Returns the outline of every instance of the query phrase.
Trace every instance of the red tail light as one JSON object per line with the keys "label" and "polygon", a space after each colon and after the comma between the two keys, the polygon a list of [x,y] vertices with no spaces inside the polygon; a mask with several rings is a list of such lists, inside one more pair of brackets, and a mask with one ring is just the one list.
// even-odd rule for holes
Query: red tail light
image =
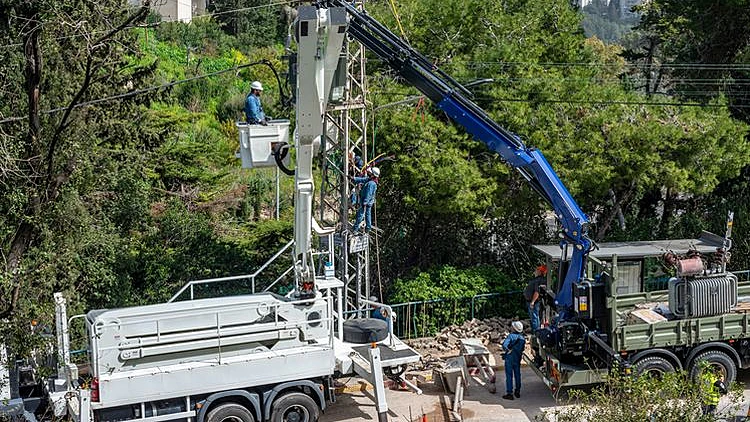
{"label": "red tail light", "polygon": [[99,402],[100,398],[99,389],[99,382],[98,378],[93,378],[90,385],[91,394],[90,397],[92,402]]}

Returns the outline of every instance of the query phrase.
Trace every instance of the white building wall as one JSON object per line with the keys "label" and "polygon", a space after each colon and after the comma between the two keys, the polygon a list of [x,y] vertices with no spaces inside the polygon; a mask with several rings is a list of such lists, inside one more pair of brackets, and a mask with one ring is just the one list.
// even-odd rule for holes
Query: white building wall
{"label": "white building wall", "polygon": [[[175,21],[190,22],[193,14],[193,0],[152,0],[151,9],[162,17],[162,21]],[[143,4],[143,0],[128,0],[129,5],[138,6]],[[205,4],[205,0],[203,0],[203,4]],[[201,2],[196,0],[199,4]]]}

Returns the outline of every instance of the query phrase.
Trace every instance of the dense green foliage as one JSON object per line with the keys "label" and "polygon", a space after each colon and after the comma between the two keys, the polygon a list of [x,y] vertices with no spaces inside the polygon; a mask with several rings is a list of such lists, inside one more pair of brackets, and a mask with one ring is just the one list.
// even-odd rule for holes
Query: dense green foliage
{"label": "dense green foliage", "polygon": [[518,290],[524,287],[523,283],[514,282],[506,275],[495,267],[485,266],[479,266],[463,271],[451,266],[443,266],[429,271],[421,272],[414,278],[406,280],[397,279],[394,284],[394,290],[390,297],[392,301],[398,303],[412,301],[424,301],[436,298],[454,299],[469,297],[485,293]]}
{"label": "dense green foliage", "polygon": [[[118,0],[0,1],[0,67],[3,77],[0,118],[21,117],[0,123],[0,237],[4,267],[0,277],[0,318],[21,338],[29,318],[51,319],[52,291],[65,291],[73,313],[96,307],[111,307],[165,300],[189,279],[250,273],[291,238],[291,178],[281,178],[281,220],[274,220],[274,171],[242,171],[234,155],[237,145],[234,121],[239,118],[250,81],[264,81],[264,107],[270,116],[288,116],[273,72],[266,66],[234,67],[267,59],[279,71],[289,17],[275,6],[253,0],[212,2],[215,14],[186,23],[153,21],[151,28],[131,27],[149,20],[146,10],[130,9]],[[502,125],[520,135],[529,145],[540,147],[593,222],[592,233],[599,240],[695,235],[700,228],[721,231],[726,209],[737,210],[735,266],[750,264],[748,205],[744,202],[750,158],[741,97],[736,91],[716,92],[714,83],[699,96],[673,79],[661,79],[674,85],[663,104],[637,84],[627,60],[644,61],[644,57],[584,36],[581,14],[565,0],[515,0],[500,2],[473,0],[404,0],[397,2],[405,37],[419,50],[462,83],[491,77],[491,82],[473,86],[474,100]],[[538,261],[528,246],[554,239],[544,220],[549,208],[519,175],[430,104],[407,103],[378,109],[370,115],[373,153],[395,153],[397,161],[384,164],[376,208],[381,277],[391,302],[466,295],[517,289]],[[689,14],[666,0],[654,0],[635,43],[658,40],[660,61],[711,63],[719,55],[700,55],[726,33],[701,25],[698,4]],[[418,92],[399,83],[382,63],[373,59],[368,62],[371,111]],[[736,42],[721,46],[722,63],[747,63],[747,45]],[[369,12],[393,29],[399,28],[388,4],[374,1]],[[171,83],[175,84],[63,111],[50,110]],[[725,76],[733,78],[727,86],[739,86],[747,70],[733,66]],[[726,30],[747,31],[741,9]],[[256,282],[260,288],[275,278],[284,261]],[[671,78],[702,78],[686,67]],[[621,214],[626,229],[615,224]]]}
{"label": "dense green foliage", "polygon": [[631,422],[652,421],[675,422],[713,422],[724,417],[733,419],[742,405],[743,387],[734,383],[728,394],[728,404],[718,407],[716,415],[703,415],[701,411],[705,393],[700,382],[689,379],[685,372],[665,373],[658,377],[624,375],[618,371],[610,374],[606,383],[601,384],[589,392],[579,391],[571,391],[571,405],[544,412],[546,416],[560,422]]}

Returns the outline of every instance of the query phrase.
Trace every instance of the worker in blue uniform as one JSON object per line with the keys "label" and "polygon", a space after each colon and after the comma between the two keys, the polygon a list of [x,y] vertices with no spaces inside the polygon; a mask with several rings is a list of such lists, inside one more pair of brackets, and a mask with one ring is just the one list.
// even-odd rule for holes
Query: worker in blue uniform
{"label": "worker in blue uniform", "polygon": [[531,330],[534,334],[540,327],[540,287],[546,285],[547,265],[540,265],[535,270],[533,279],[529,280],[523,293],[527,304],[527,310],[530,318]]}
{"label": "worker in blue uniform", "polygon": [[[357,155],[353,152],[349,152],[349,173],[351,177],[357,177],[361,175],[364,171],[364,162],[361,156]],[[352,189],[350,196],[350,205],[352,208],[356,208],[358,203],[358,195],[357,189]]]}
{"label": "worker in blue uniform", "polygon": [[260,96],[263,90],[262,84],[258,81],[254,81],[251,85],[251,90],[246,98],[244,110],[247,124],[254,124],[267,125],[267,118],[264,113],[260,100]]}
{"label": "worker in blue uniform", "polygon": [[353,180],[356,184],[360,184],[364,185],[360,188],[359,203],[359,207],[357,211],[354,227],[354,231],[358,231],[364,217],[365,225],[365,232],[369,232],[372,227],[372,219],[371,215],[372,209],[375,203],[375,198],[379,181],[380,171],[378,167],[373,167],[367,170],[367,176],[358,177],[354,177]]}
{"label": "worker in blue uniform", "polygon": [[[523,332],[523,324],[519,321],[512,321],[512,327],[513,331],[505,338],[502,345],[504,353],[503,358],[505,362],[506,394],[502,398],[512,400],[515,398],[520,398],[521,380],[520,367],[522,354],[524,350],[526,341]],[[515,389],[514,386],[514,377],[515,379]]]}

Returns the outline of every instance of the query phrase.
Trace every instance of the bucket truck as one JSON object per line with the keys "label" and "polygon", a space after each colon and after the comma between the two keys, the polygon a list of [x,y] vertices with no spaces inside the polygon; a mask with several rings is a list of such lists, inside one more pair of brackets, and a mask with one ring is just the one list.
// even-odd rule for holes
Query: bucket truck
{"label": "bucket truck", "polygon": [[[235,296],[177,301],[178,295],[167,303],[126,308],[95,310],[79,317],[85,325],[90,363],[82,367],[71,363],[67,350],[68,323],[63,298],[57,294],[59,373],[49,382],[50,400],[56,416],[69,415],[75,422],[137,420],[152,422],[181,419],[199,422],[243,421],[311,421],[335,398],[332,387],[334,376],[361,375],[373,384],[380,421],[387,420],[382,375],[383,368],[397,368],[419,359],[419,355],[394,337],[389,326],[367,319],[343,320],[343,282],[314,268],[314,255],[333,255],[332,229],[320,227],[312,217],[313,179],[312,160],[323,130],[323,114],[342,43],[347,35],[354,38],[435,103],[438,108],[513,167],[551,205],[562,227],[560,284],[546,294],[548,306],[557,312],[556,323],[542,329],[541,353],[565,359],[568,355],[591,356],[599,361],[622,360],[597,322],[602,283],[606,284],[606,276],[593,281],[585,277],[584,268],[593,244],[588,237],[589,221],[540,151],[526,146],[517,135],[501,127],[470,99],[466,89],[377,21],[345,0],[329,0],[299,7],[295,31],[299,48],[296,117],[295,222],[293,264],[296,288],[287,298],[267,292]],[[268,127],[240,125],[240,155],[246,168],[280,160],[271,158],[288,136],[284,129],[289,122],[271,122]],[[312,234],[329,237],[327,252],[313,249]],[[190,282],[183,291],[198,284],[226,281],[230,278]],[[691,274],[693,287],[701,288],[701,274]],[[678,281],[674,282],[677,293],[690,288]],[[362,298],[360,304],[383,306]]]}

